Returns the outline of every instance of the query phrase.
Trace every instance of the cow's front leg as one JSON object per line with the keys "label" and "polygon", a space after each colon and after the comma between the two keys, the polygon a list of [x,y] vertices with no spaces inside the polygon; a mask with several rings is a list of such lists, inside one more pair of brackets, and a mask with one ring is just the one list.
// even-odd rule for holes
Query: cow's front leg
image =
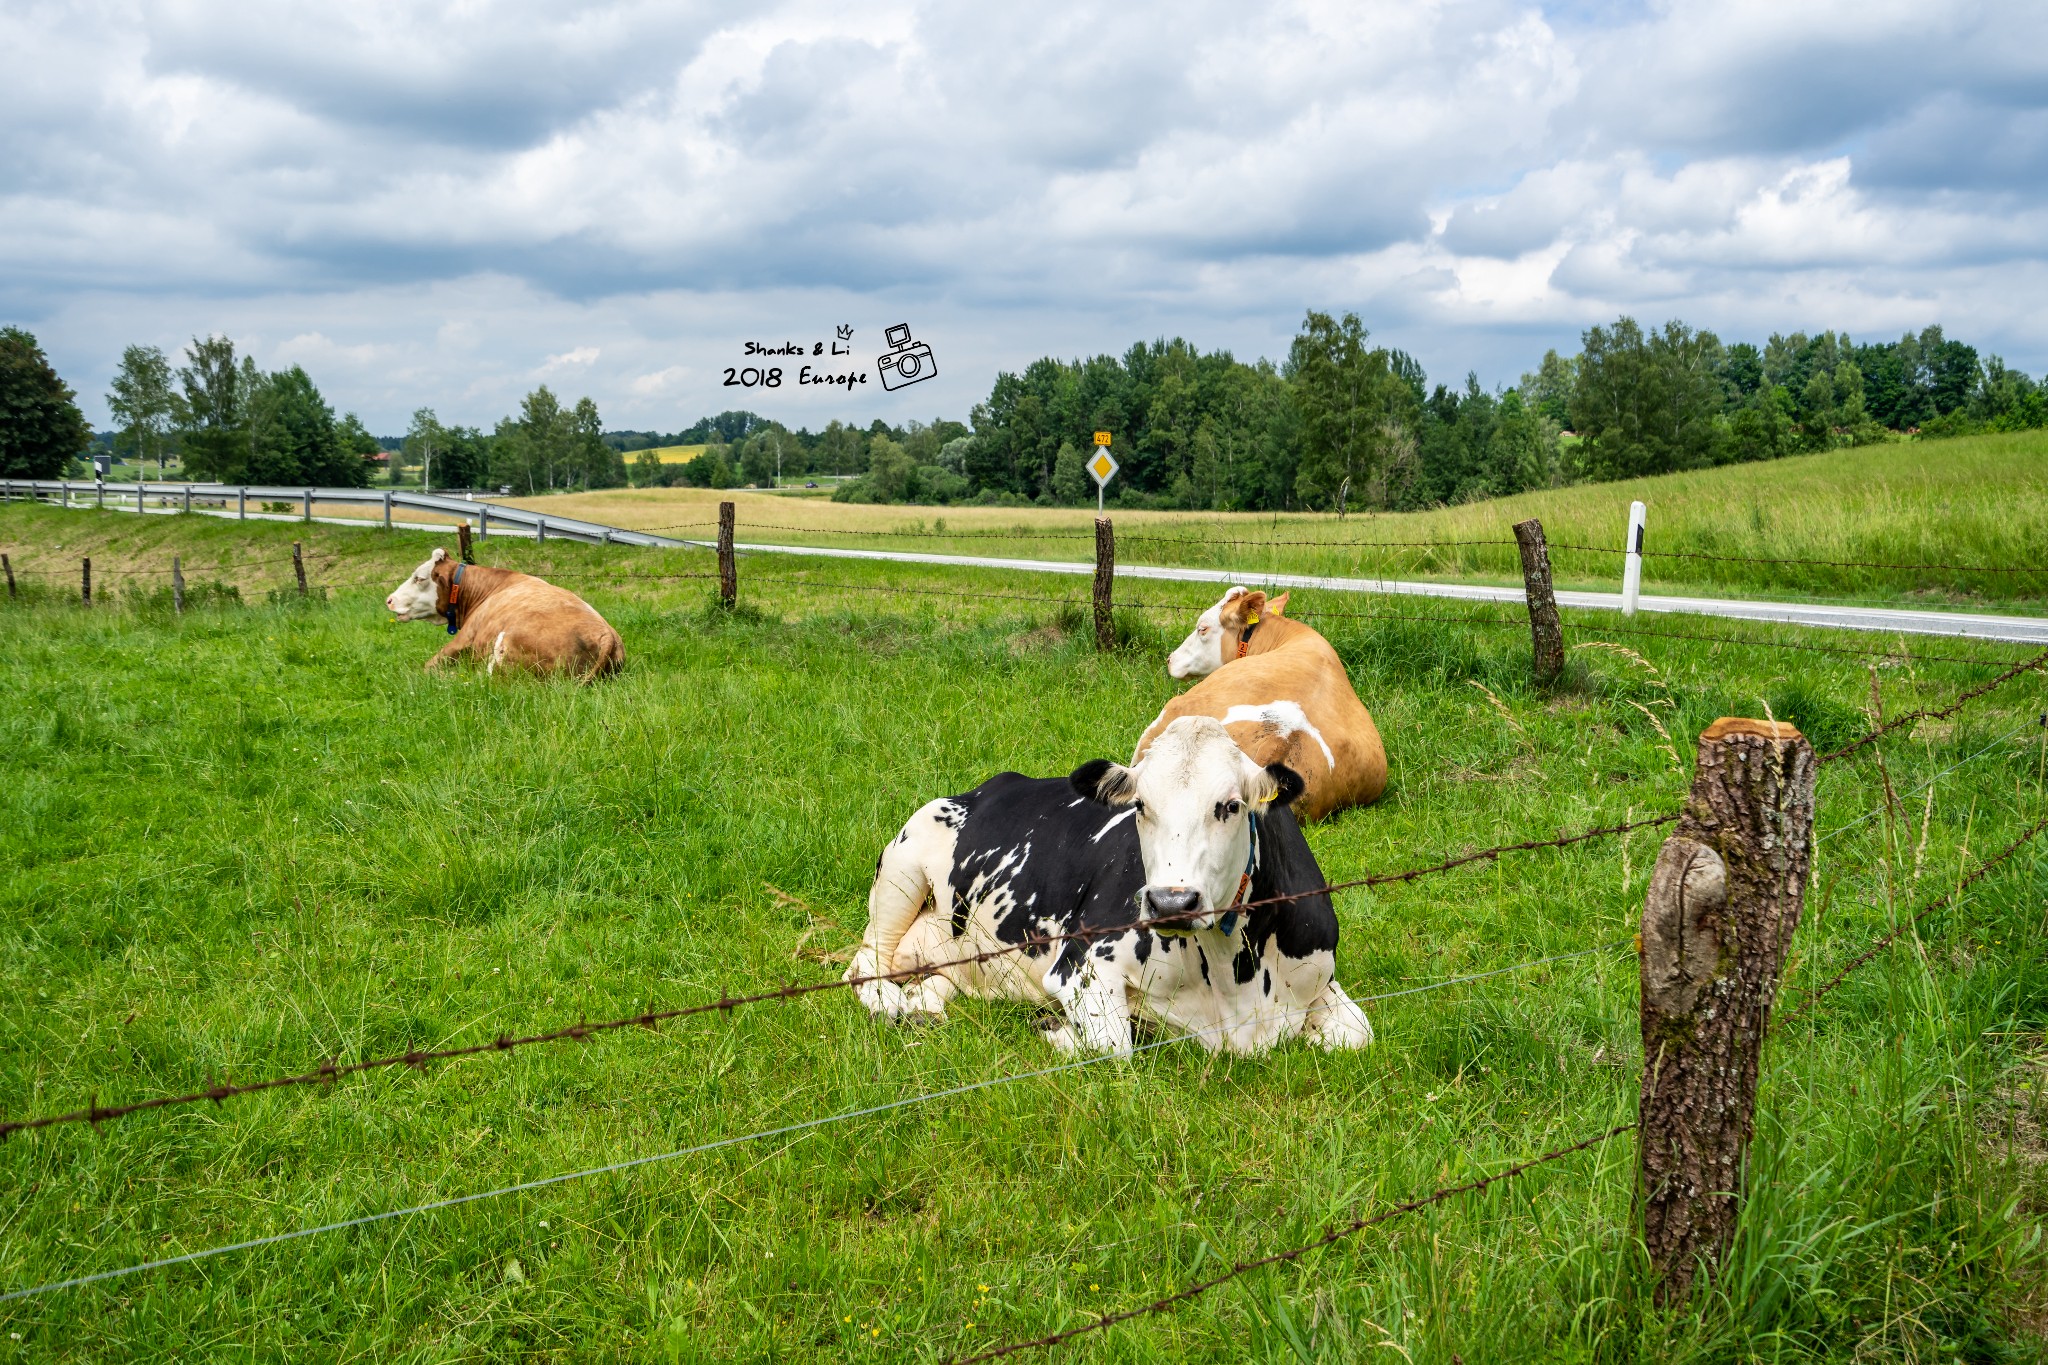
{"label": "cow's front leg", "polygon": [[1044,984],[1048,993],[1060,1004],[1067,1020],[1067,1028],[1047,1035],[1059,1050],[1130,1056],[1132,1052],[1131,1016],[1124,973],[1120,966],[1087,953],[1078,964],[1058,963],[1048,971]]}
{"label": "cow's front leg", "polygon": [[468,643],[458,637],[444,646],[424,664],[424,668],[429,671],[444,667],[469,649]]}
{"label": "cow's front leg", "polygon": [[1364,1048],[1372,1043],[1374,1036],[1372,1028],[1362,1009],[1350,999],[1333,977],[1311,1006],[1302,1032],[1308,1040],[1328,1050],[1344,1050]]}

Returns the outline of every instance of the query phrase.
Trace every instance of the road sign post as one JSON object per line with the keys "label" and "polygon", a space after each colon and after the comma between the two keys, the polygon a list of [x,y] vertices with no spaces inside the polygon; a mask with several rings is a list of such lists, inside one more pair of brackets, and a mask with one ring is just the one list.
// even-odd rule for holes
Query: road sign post
{"label": "road sign post", "polygon": [[1120,466],[1110,453],[1111,433],[1097,430],[1093,435],[1097,452],[1087,465],[1088,470],[1098,485],[1098,518],[1102,515],[1104,508],[1104,491],[1107,484],[1117,471]]}

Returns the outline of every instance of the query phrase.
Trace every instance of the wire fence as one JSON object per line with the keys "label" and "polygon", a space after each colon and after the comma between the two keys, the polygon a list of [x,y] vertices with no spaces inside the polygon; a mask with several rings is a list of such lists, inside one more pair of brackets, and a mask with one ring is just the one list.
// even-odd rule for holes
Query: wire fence
{"label": "wire fence", "polygon": [[[423,1071],[436,1062],[509,1052],[682,1019],[874,983],[906,980],[1078,940],[1084,943],[1171,924],[1175,916],[1043,935],[931,966],[777,987],[685,1005],[495,1039],[462,1047],[411,1050],[349,1063],[329,1060],[308,1071],[103,1107],[96,1100],[81,1109],[0,1123],[0,1136],[66,1125],[100,1125],[151,1111],[279,1089],[332,1084],[346,1076],[401,1066]],[[0,1294],[4,1302],[315,1235],[415,1215],[839,1123],[1019,1081],[1071,1072],[1110,1059],[1108,1054],[970,1083],[607,1165],[241,1241]],[[1638,1127],[1631,1121],[1495,1171],[1333,1224],[1313,1241],[1232,1264],[1225,1270],[1149,1302],[1044,1335],[991,1348],[956,1361],[967,1365],[1051,1346],[1177,1307],[1254,1270],[1295,1261],[1372,1228],[1505,1181],[1603,1144]],[[1860,658],[2005,666],[1998,675],[1958,694],[1947,705],[1904,712],[1816,760],[1820,768],[1844,760],[1911,725],[1950,718],[2012,680],[2048,668],[2048,649],[2017,663],[1662,631],[1574,625],[1574,630],[1792,649]],[[1254,900],[1240,908],[1248,910],[1361,888],[1405,884],[1512,853],[1570,846],[1676,822],[1676,811],[1550,838],[1499,844],[1405,870],[1372,874]],[[1921,905],[1845,963],[1769,1026],[1774,1035],[1809,1016],[1820,1002],[1916,927],[2013,859],[2048,827],[2044,817],[1976,866],[1945,893]],[[748,578],[807,590],[906,593],[974,600],[1023,601],[1064,611],[1085,611],[1091,603],[1071,597],[825,582],[801,576],[760,573]],[[1439,990],[1622,948],[1623,940],[1361,998],[1364,1004]],[[1370,620],[1423,620],[1462,625],[1525,628],[1526,622],[1495,617],[1316,610],[1297,615]],[[1756,563],[1965,572],[1969,566],[1756,559]],[[1511,545],[1512,541],[1459,542],[1317,544],[1319,548],[1424,549]],[[623,574],[601,580],[606,587],[642,581],[715,580],[718,573]],[[1913,792],[2008,743],[2031,727],[2023,726],[1941,770]],[[309,555],[327,570],[384,547]],[[1887,790],[1887,804],[1815,838],[1816,844],[1874,818],[1896,799]],[[1114,605],[1136,611],[1187,611],[1181,603],[1125,602]],[[1130,1049],[1140,1053],[1198,1037],[1208,1030],[1165,1037]],[[305,561],[296,555],[246,561],[238,569]],[[140,568],[113,572],[109,577],[158,576],[171,570]],[[906,531],[881,533],[961,539],[962,532]],[[1729,556],[1667,552],[1668,557],[1729,561]],[[1171,537],[1125,536],[1126,543],[1171,543]],[[750,529],[823,534],[814,528],[755,526]],[[16,569],[25,576],[57,577],[57,570]],[[1989,572],[2032,573],[2032,568],[1984,568]],[[325,588],[389,581],[322,582]],[[1578,552],[1598,547],[1562,545],[1550,548]],[[987,534],[988,538],[1018,539],[1013,532]],[[1215,541],[1189,544],[1289,543]]]}

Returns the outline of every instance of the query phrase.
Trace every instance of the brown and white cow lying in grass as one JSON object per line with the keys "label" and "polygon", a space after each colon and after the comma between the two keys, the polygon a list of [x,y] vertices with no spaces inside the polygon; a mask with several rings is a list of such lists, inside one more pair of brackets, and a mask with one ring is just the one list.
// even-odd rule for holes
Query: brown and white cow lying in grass
{"label": "brown and white cow lying in grass", "polygon": [[1192,714],[1221,720],[1241,747],[1259,765],[1283,764],[1302,776],[1306,790],[1293,806],[1301,818],[1314,820],[1349,806],[1370,804],[1383,794],[1388,773],[1384,747],[1373,720],[1356,695],[1340,656],[1316,630],[1284,617],[1287,593],[1269,601],[1265,593],[1236,586],[1198,618],[1195,629],[1168,659],[1168,672],[1175,678],[1201,677],[1202,681],[1167,705],[1137,743],[1134,764],[1173,720]]}
{"label": "brown and white cow lying in grass", "polygon": [[502,665],[524,667],[543,674],[560,670],[586,681],[615,672],[624,660],[620,637],[603,617],[576,595],[533,576],[509,570],[458,563],[439,548],[386,598],[386,607],[402,620],[443,619],[453,638],[424,665],[431,671],[464,654],[487,661],[487,673]]}

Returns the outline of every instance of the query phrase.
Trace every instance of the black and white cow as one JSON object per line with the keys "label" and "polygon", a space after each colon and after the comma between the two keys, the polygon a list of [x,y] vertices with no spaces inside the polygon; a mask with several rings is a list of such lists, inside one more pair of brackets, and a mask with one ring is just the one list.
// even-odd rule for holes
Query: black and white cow
{"label": "black and white cow", "polygon": [[[1063,779],[1036,779],[1004,772],[964,795],[931,801],[914,814],[880,857],[864,939],[846,975],[848,980],[912,972],[929,974],[856,985],[862,1003],[884,1017],[940,1016],[955,993],[1056,1004],[1066,1020],[1047,1035],[1060,1051],[1130,1053],[1134,1018],[1145,1018],[1221,1052],[1257,1053],[1299,1033],[1327,1049],[1364,1047],[1373,1037],[1367,1018],[1333,978],[1339,924],[1326,894],[1238,911],[1238,905],[1323,886],[1326,882],[1288,806],[1302,789],[1301,777],[1282,765],[1259,768],[1214,718],[1191,716],[1173,721],[1131,768],[1097,759]],[[1122,932],[1023,948],[970,964],[963,959],[1035,938],[1123,927]]]}

